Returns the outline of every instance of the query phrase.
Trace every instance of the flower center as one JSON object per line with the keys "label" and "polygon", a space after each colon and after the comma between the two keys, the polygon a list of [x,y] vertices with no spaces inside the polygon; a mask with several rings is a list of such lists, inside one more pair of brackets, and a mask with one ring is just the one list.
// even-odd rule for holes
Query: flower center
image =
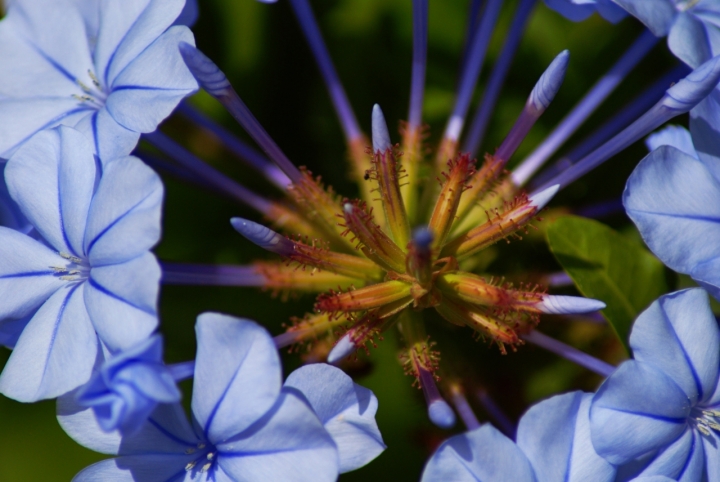
{"label": "flower center", "polygon": [[97,77],[92,70],[88,70],[89,81],[86,83],[80,79],[76,79],[77,84],[84,94],[72,94],[72,96],[82,104],[97,109],[102,108],[105,104],[107,98],[107,94],[102,87]]}
{"label": "flower center", "polygon": [[[720,438],[720,410],[712,409],[695,409],[691,414],[691,418],[690,423],[696,427],[701,433],[707,436],[712,436],[714,435]],[[712,433],[717,431],[717,434]]]}
{"label": "flower center", "polygon": [[197,454],[196,459],[186,464],[185,469],[187,472],[204,473],[211,471],[216,463],[218,452],[216,448],[212,444],[208,444],[204,442],[199,442],[196,447],[192,447],[185,450],[185,454]]}
{"label": "flower center", "polygon": [[58,254],[67,261],[66,266],[49,266],[61,280],[72,282],[82,282],[88,279],[91,267],[87,261],[83,259],[67,253],[61,252]]}

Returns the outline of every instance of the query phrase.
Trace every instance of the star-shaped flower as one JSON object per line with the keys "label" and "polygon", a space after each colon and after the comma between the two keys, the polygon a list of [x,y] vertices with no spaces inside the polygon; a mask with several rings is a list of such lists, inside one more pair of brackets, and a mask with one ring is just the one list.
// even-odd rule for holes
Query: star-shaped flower
{"label": "star-shaped flower", "polygon": [[34,228],[38,239],[8,228],[0,228],[0,325],[23,319],[28,321],[0,378],[0,392],[23,402],[58,396],[88,381],[94,365],[102,359],[101,346],[112,353],[129,348],[150,336],[157,324],[156,308],[160,271],[157,261],[149,250],[159,239],[163,188],[159,177],[136,157],[123,157],[107,162],[101,169],[93,153],[91,141],[74,129],[62,126],[38,134],[15,153],[6,166],[5,178],[10,194]]}
{"label": "star-shaped flower", "polygon": [[635,359],[624,363],[607,379],[594,396],[590,411],[590,425],[593,444],[598,453],[614,464],[621,465],[639,458],[646,458],[641,476],[663,475],[679,481],[699,481],[716,482],[720,480],[720,329],[709,305],[707,295],[703,290],[695,288],[666,295],[657,300],[637,318],[629,338]]}
{"label": "star-shaped flower", "polygon": [[0,157],[8,157],[24,142],[40,130],[60,124],[72,126],[94,138],[95,148],[101,159],[110,160],[130,153],[137,143],[140,133],[152,132],[182,99],[198,87],[182,60],[177,49],[178,42],[193,42],[193,35],[186,26],[171,26],[184,8],[185,0],[144,0],[136,1],[114,0],[95,2],[71,0],[24,0],[12,2],[6,16],[0,23],[0,116],[13,122],[3,122],[0,128]]}

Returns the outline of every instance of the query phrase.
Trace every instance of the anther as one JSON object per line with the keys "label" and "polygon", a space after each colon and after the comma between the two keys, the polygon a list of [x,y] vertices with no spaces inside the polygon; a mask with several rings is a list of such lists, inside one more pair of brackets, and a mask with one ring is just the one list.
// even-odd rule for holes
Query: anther
{"label": "anther", "polygon": [[212,463],[211,462],[204,464],[201,470],[203,472],[208,472],[212,465]]}
{"label": "anther", "polygon": [[192,454],[197,451],[196,450],[195,448],[187,448],[184,453],[190,455],[188,454]]}
{"label": "anther", "polygon": [[215,454],[216,453],[210,452],[209,452],[206,457],[208,461],[209,459],[210,461],[214,458]]}
{"label": "anther", "polygon": [[99,81],[94,73],[89,69],[88,70],[88,74],[92,81],[94,85],[98,88],[102,87],[101,86]]}
{"label": "anther", "polygon": [[188,471],[192,470],[195,466],[197,462],[198,461],[193,461],[186,464],[185,469],[187,471]]}

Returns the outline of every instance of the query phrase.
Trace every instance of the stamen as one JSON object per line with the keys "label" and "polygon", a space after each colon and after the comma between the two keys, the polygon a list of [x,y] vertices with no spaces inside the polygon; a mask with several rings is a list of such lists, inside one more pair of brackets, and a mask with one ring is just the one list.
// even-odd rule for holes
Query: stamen
{"label": "stamen", "polygon": [[209,462],[204,465],[203,466],[201,470],[203,472],[208,472],[212,466],[212,462]]}
{"label": "stamen", "polygon": [[88,75],[91,79],[96,88],[100,89],[101,87],[101,85],[98,79],[92,70],[88,69]]}
{"label": "stamen", "polygon": [[197,462],[197,459],[196,461],[192,461],[186,464],[185,469],[186,471],[190,471],[196,466]]}

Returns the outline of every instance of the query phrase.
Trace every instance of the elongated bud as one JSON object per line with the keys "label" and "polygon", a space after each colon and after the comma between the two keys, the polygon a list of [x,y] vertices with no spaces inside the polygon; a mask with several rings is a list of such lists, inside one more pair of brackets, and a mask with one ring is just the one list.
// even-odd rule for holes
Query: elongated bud
{"label": "elongated bud", "polygon": [[351,290],[343,293],[327,294],[321,294],[318,298],[316,305],[316,311],[332,313],[341,312],[347,313],[374,309],[401,300],[411,301],[410,297],[411,285],[402,281],[387,281],[355,290]]}
{"label": "elongated bud", "polygon": [[215,63],[199,50],[195,47],[185,42],[180,42],[178,46],[180,52],[183,59],[193,75],[203,89],[213,96],[227,95],[228,91],[232,88],[226,76]]}
{"label": "elongated bud", "polygon": [[343,210],[345,225],[350,233],[355,236],[350,241],[359,241],[359,247],[366,256],[389,271],[400,273],[405,273],[405,254],[396,243],[392,240],[374,223],[372,211],[366,211],[362,205],[350,203],[344,203]]}
{"label": "elongated bud", "polygon": [[679,111],[682,113],[687,112],[709,95],[712,90],[716,87],[720,78],[720,54],[707,61],[693,71],[686,77],[682,79],[669,88],[661,101],[663,105],[671,109]]}
{"label": "elongated bud", "polygon": [[527,106],[535,110],[536,112],[541,113],[548,107],[561,87],[569,61],[569,51],[565,50],[558,54],[541,76],[534,87],[527,101]]}
{"label": "elongated bud", "polygon": [[508,135],[496,152],[495,157],[507,162],[525,137],[534,124],[550,104],[557,93],[563,81],[569,59],[569,53],[566,49],[558,55],[542,75],[534,87],[519,117]]}
{"label": "elongated bud", "polygon": [[475,162],[467,155],[461,155],[456,160],[448,162],[448,168],[447,173],[443,172],[442,174],[445,178],[430,219],[429,226],[432,231],[436,235],[434,246],[438,247],[442,246],[455,221],[461,199],[468,185],[468,183],[475,173]]}
{"label": "elongated bud", "polygon": [[367,350],[366,344],[370,342],[374,345],[374,339],[379,336],[393,325],[397,319],[397,310],[393,307],[384,307],[379,309],[370,311],[363,316],[354,324],[348,330],[340,339],[329,353],[328,358],[328,363],[336,363],[355,352],[358,348],[363,347]]}
{"label": "elongated bud", "polygon": [[327,360],[329,364],[334,364],[340,361],[349,356],[357,350],[357,347],[353,341],[351,335],[348,333],[341,338],[332,349],[329,354]]}
{"label": "elongated bud", "polygon": [[390,137],[386,122],[382,111],[379,105],[375,104],[372,111],[372,133],[373,151],[384,151],[392,148]]}
{"label": "elongated bud", "polygon": [[453,256],[459,259],[471,255],[488,246],[512,234],[530,221],[552,198],[557,192],[560,187],[556,185],[534,194],[529,197],[523,195],[519,197],[512,203],[508,205],[502,213],[496,212],[494,218],[487,214],[490,218],[486,223],[471,230],[467,233],[459,236],[444,246],[439,257]]}
{"label": "elongated bud", "polygon": [[369,260],[356,256],[336,253],[326,248],[305,244],[297,241],[293,241],[264,226],[242,218],[232,218],[231,223],[237,231],[259,247],[288,258],[299,263],[335,273],[355,279],[361,279],[375,280],[380,278],[381,272],[379,268]]}
{"label": "elongated bud", "polygon": [[242,218],[237,217],[231,219],[231,224],[240,234],[253,243],[262,248],[282,256],[289,256],[293,254],[294,250],[294,243],[282,235],[258,223]]}
{"label": "elongated bud", "polygon": [[600,301],[592,299],[572,296],[550,295],[545,295],[540,303],[536,304],[535,307],[545,314],[562,314],[585,313],[597,311],[604,309],[607,305]]}

